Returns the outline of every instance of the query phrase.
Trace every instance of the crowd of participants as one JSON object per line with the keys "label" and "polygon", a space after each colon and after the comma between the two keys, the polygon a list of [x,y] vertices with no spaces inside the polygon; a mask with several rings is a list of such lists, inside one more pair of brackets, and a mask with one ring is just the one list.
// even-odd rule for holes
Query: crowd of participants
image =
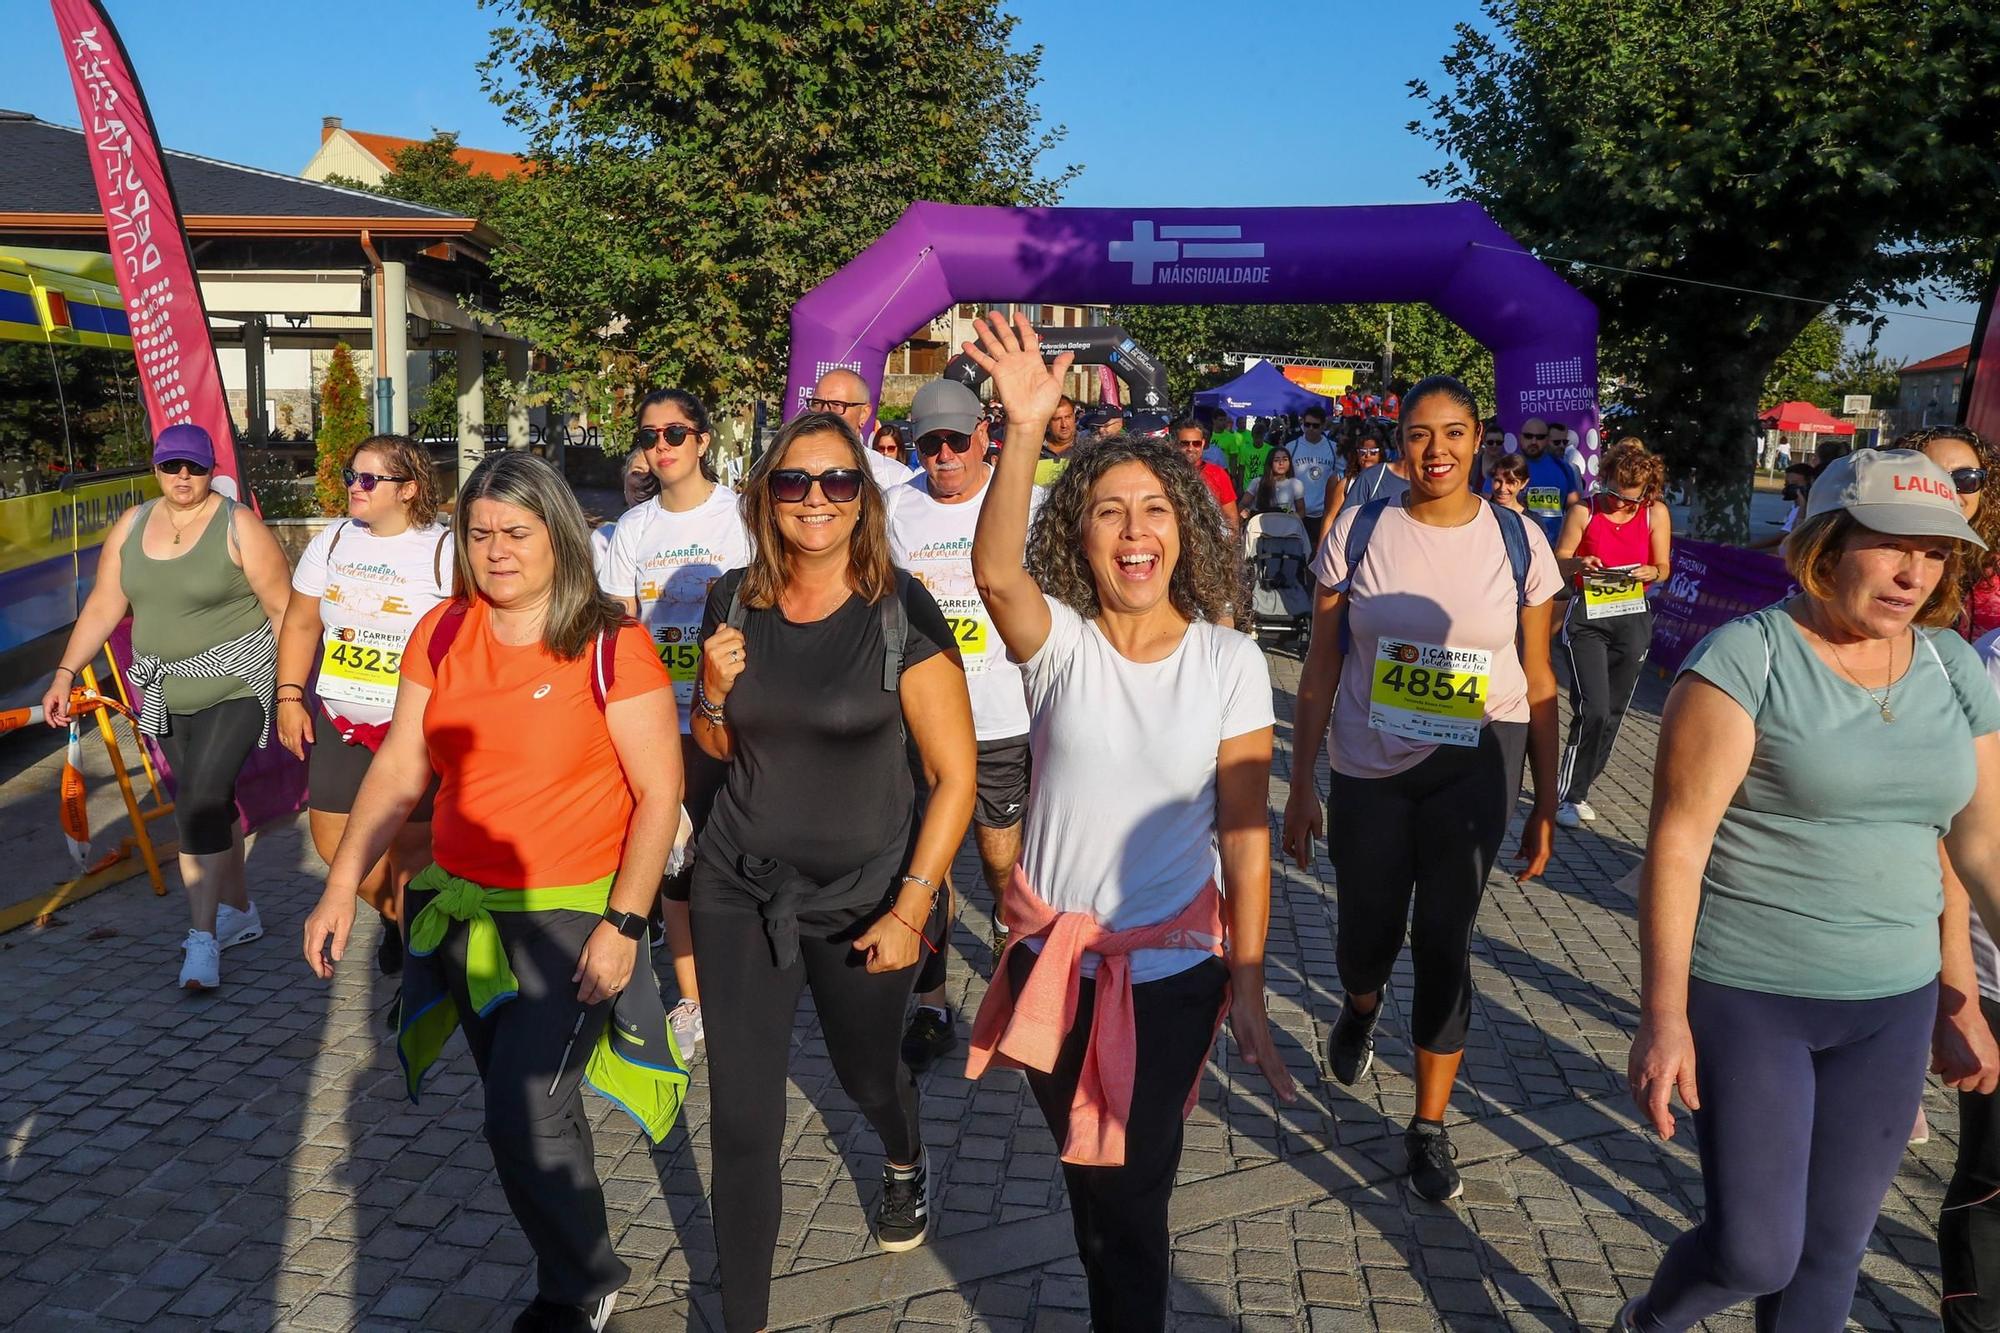
{"label": "crowd of participants", "polygon": [[[697,1051],[708,1060],[713,1209],[725,1326],[764,1327],[780,1216],[790,1033],[799,992],[810,988],[834,1072],[881,1142],[871,1226],[884,1251],[921,1246],[932,1224],[918,1077],[957,1047],[965,1018],[949,1007],[954,857],[970,824],[992,913],[992,980],[971,1030],[966,1074],[1019,1067],[1058,1145],[1095,1328],[1164,1329],[1181,1127],[1222,1024],[1280,1103],[1297,1098],[1264,1006],[1274,709],[1267,659],[1246,634],[1245,530],[1274,515],[1310,533],[1312,603],[1280,846],[1302,868],[1332,858],[1342,1007],[1324,1052],[1331,1078],[1352,1086],[1370,1071],[1389,978],[1407,945],[1415,1107],[1403,1133],[1409,1189],[1436,1204],[1463,1192],[1447,1121],[1473,1010],[1472,931],[1525,786],[1516,871],[1542,873],[1558,826],[1582,826],[1651,639],[1646,596],[1672,565],[1663,465],[1635,438],[1614,443],[1587,484],[1555,422],[1523,422],[1516,452],[1462,384],[1440,376],[1350,418],[1339,403],[1266,435],[1252,467],[1217,444],[1236,423],[1080,412],[1024,322],[990,318],[967,351],[993,382],[993,405],[947,379],[918,391],[909,436],[878,429],[860,377],[833,370],[733,490],[717,481],[706,406],[673,388],[639,397],[621,517],[593,532],[567,483],[530,454],[491,455],[463,481],[449,526],[425,450],[395,435],[369,438],[346,463],[349,515],[317,535],[294,571],[256,516],[212,488],[213,447],[195,426],[163,431],[153,457],[163,497],[120,517],[45,704],[62,725],[76,672],[129,612],[142,725],[170,758],[190,919],[180,984],[219,986],[221,952],[263,933],[247,891],[232,787],[251,750],[277,743],[309,763],[309,833],[331,869],[301,946],[321,979],[345,964],[361,900],[384,921],[373,966],[401,978],[395,1037],[413,1099],[452,1031],[462,1028],[480,1075],[495,1172],[537,1259],[538,1294],[516,1329],[601,1329],[630,1271],[613,1249],[580,1090],[586,1081],[663,1138]],[[1677,1094],[1694,1118],[1704,1207],[1616,1327],[1678,1330],[1747,1300],[1764,1328],[1838,1329],[1931,1067],[1961,1092],[1961,1150],[1940,1226],[1948,1327],[1989,1328],[2000,1314],[2000,955],[1981,919],[2000,917],[2000,513],[1991,447],[1971,432],[1935,429],[1800,477],[1784,553],[1799,594],[1717,631],[1691,655],[1667,698],[1639,905],[1644,977],[1629,1082],[1648,1122],[1671,1139]],[[1574,704],[1566,741],[1555,708],[1560,657]],[[656,945],[671,958],[671,1010],[652,967]]]}

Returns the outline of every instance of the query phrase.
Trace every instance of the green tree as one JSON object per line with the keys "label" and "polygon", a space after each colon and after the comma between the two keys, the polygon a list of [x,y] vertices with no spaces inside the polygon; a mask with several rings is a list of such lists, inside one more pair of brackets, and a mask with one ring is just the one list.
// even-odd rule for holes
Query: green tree
{"label": "green tree", "polygon": [[1603,312],[1602,365],[1643,428],[1697,484],[1703,534],[1739,538],[1746,534],[1754,412],[1770,369],[1826,304],[1866,319],[1922,293],[1964,294],[1976,287],[2000,226],[1989,203],[2000,188],[2000,8],[1990,4],[1913,5],[1894,0],[1484,0],[1485,25],[1461,24],[1440,85],[1412,82],[1431,119],[1412,125],[1449,155],[1430,183],[1482,203],[1501,225],[1551,260],[1578,260],[1640,271],[1643,276],[1578,265],[1568,272]]}
{"label": "green tree", "polygon": [[1839,406],[1831,381],[1843,354],[1843,330],[1831,313],[1823,313],[1805,326],[1787,349],[1778,356],[1766,377],[1760,396],[1760,408],[1787,401],[1807,401],[1830,411]]}
{"label": "green tree", "polygon": [[371,433],[368,407],[349,347],[343,342],[335,345],[320,388],[320,420],[316,444],[315,498],[322,515],[337,515],[346,512],[346,487],[340,475],[355,447]]}
{"label": "green tree", "polygon": [[365,190],[447,211],[457,216],[475,218],[501,230],[519,178],[500,179],[473,173],[468,165],[456,156],[460,141],[456,133],[436,130],[429,139],[400,150],[391,158],[390,169],[381,182],[371,185],[352,178],[329,176],[326,183]]}
{"label": "green tree", "polygon": [[1038,163],[1062,132],[1040,130],[1032,100],[1041,52],[1009,49],[1014,23],[995,0],[856,0],[818,10],[787,0],[491,0],[508,17],[482,70],[489,93],[530,140],[532,166],[504,220],[508,244],[496,257],[506,320],[550,354],[567,395],[603,412],[634,382],[680,382],[719,406],[775,394],[782,380],[790,305],[883,232],[913,199],[970,204],[1049,204],[1073,172],[1044,176]]}

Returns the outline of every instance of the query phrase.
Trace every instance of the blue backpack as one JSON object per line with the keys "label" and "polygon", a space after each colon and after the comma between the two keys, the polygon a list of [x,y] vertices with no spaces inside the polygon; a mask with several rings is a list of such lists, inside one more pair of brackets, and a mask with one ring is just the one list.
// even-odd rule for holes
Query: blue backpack
{"label": "blue backpack", "polygon": [[[1487,502],[1486,507],[1498,524],[1517,590],[1517,605],[1527,606],[1527,585],[1531,562],[1525,518],[1513,511]],[[1369,541],[1385,510],[1399,498],[1391,496],[1371,501],[1359,509],[1345,541],[1347,576],[1337,590],[1344,593],[1349,590],[1365,556]],[[1339,631],[1339,643],[1343,656],[1352,650],[1352,637],[1348,622],[1348,602],[1343,601]]]}

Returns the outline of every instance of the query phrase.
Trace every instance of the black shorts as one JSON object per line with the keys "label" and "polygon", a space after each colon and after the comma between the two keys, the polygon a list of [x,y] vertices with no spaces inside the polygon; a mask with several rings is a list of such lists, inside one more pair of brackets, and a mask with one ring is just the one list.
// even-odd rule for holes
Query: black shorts
{"label": "black shorts", "polygon": [[[331,814],[351,815],[355,799],[374,755],[365,745],[342,742],[333,724],[322,715],[314,719],[315,734],[321,738],[310,747],[308,755],[308,805],[310,810]],[[408,818],[408,823],[430,823],[439,780],[434,777]]]}
{"label": "black shorts", "polygon": [[[689,733],[681,733],[681,747],[684,776],[683,805],[688,813],[695,837],[701,833],[727,776],[728,765],[704,752]],[[690,900],[692,880],[692,863],[681,872],[665,878],[662,892],[668,900],[685,903]]]}
{"label": "black shorts", "polygon": [[1030,749],[1028,736],[1023,735],[978,743],[974,822],[981,827],[997,829],[1011,828],[1022,821],[1030,786]]}

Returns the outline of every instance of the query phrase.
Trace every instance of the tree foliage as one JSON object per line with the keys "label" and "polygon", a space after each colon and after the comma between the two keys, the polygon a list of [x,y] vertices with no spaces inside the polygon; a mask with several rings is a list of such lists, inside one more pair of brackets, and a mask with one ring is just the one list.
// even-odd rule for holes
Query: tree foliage
{"label": "tree foliage", "polygon": [[1787,349],[1776,358],[1760,393],[1760,408],[1788,401],[1807,401],[1830,411],[1839,405],[1833,396],[1832,380],[1843,354],[1843,331],[1837,319],[1830,313],[1822,313],[1805,326]]}
{"label": "tree foliage", "polygon": [[347,488],[340,476],[353,450],[370,434],[370,420],[367,401],[349,348],[345,342],[335,344],[320,386],[320,420],[316,444],[317,451],[314,493],[320,513],[331,516],[347,512]]}
{"label": "tree foliage", "polygon": [[[1647,277],[1578,266],[1568,272],[1603,313],[1602,366],[1644,429],[1701,488],[1704,530],[1738,537],[1746,530],[1752,417],[1771,368],[1826,304],[1863,319],[1924,294],[1965,294],[1977,286],[2000,226],[1990,202],[2000,187],[2000,8],[1989,4],[1918,4],[1871,0],[1485,0],[1486,26],[1461,25],[1440,85],[1411,84],[1431,119],[1412,125],[1449,155],[1430,183],[1475,200],[1544,258],[1584,260],[1643,272]],[[1801,301],[1695,285],[1697,281],[1815,298]]]}
{"label": "tree foliage", "polygon": [[430,138],[395,152],[383,181],[373,185],[337,175],[327,177],[327,184],[366,190],[487,222],[498,231],[506,228],[509,206],[520,193],[516,188],[521,178],[500,179],[473,173],[467,163],[456,157],[460,139],[456,133],[436,130]]}
{"label": "tree foliage", "polygon": [[506,15],[483,71],[488,91],[529,140],[532,165],[498,219],[508,244],[496,257],[508,321],[549,354],[574,393],[600,410],[614,406],[608,393],[642,382],[683,383],[717,405],[774,395],[782,382],[790,305],[882,233],[913,200],[977,204],[1052,203],[1072,172],[1043,175],[1039,163],[1061,134],[1039,129],[1033,100],[1041,49],[1010,51],[1013,21],[994,0],[857,0],[817,9],[787,0],[669,0],[647,4],[578,0],[486,0]]}

